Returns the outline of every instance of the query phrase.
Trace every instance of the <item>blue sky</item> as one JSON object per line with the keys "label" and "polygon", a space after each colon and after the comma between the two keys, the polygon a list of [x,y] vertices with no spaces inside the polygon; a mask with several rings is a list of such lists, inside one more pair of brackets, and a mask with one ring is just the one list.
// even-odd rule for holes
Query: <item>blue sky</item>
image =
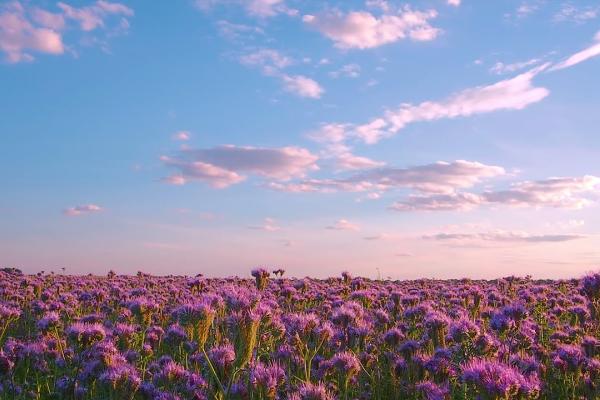
{"label": "blue sky", "polygon": [[29,272],[64,268],[71,273],[134,272],[241,275],[257,265],[285,267],[289,274],[325,276],[344,270],[372,277],[493,277],[511,274],[557,277],[577,276],[598,264],[600,171],[599,107],[600,4],[594,1],[508,1],[434,0],[408,3],[391,1],[202,0],[169,2],[11,1],[0,3],[0,180],[0,264],[20,267]]}

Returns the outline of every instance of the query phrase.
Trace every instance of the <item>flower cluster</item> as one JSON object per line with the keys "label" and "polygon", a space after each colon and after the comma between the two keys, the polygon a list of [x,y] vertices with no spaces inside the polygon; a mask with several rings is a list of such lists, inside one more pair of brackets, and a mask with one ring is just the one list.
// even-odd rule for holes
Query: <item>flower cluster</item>
{"label": "flower cluster", "polygon": [[107,276],[25,275],[14,269],[1,269],[0,274],[0,398],[23,399],[237,399],[262,400],[407,399],[412,400],[587,399],[600,398],[600,273],[579,280],[543,281],[512,277],[492,281],[456,280],[376,281],[344,274],[326,280],[284,278],[282,269],[275,270],[273,280],[266,269],[252,270],[253,279],[170,276],[155,277],[140,272],[134,277],[111,273]]}

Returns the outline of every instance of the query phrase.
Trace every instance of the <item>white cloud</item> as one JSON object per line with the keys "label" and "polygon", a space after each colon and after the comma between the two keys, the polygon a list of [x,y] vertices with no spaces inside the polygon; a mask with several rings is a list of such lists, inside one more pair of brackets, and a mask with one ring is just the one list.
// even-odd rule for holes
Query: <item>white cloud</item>
{"label": "white cloud", "polygon": [[347,14],[337,11],[319,15],[304,15],[303,20],[306,24],[314,28],[333,41],[336,47],[344,49],[364,49],[377,47],[407,38],[417,41],[429,41],[434,39],[439,35],[440,29],[430,26],[429,21],[437,16],[437,12],[433,10],[421,11],[414,11],[407,6],[393,14],[384,14],[379,17],[365,11],[354,11]]}
{"label": "white cloud", "polygon": [[298,11],[287,6],[284,0],[195,0],[194,4],[199,9],[206,12],[217,5],[221,4],[228,5],[235,5],[243,7],[248,15],[261,18],[273,17],[279,14],[284,14],[292,16],[297,15]]}
{"label": "white cloud", "polygon": [[584,23],[590,20],[594,19],[598,17],[600,11],[600,7],[587,7],[579,8],[570,3],[563,3],[560,9],[554,16],[554,20],[558,22],[563,22],[567,21],[572,22],[579,24]]}
{"label": "white cloud", "polygon": [[507,64],[500,62],[495,63],[489,70],[492,73],[500,75],[501,74],[512,73],[540,63],[541,59],[531,59],[526,61],[518,62]]}
{"label": "white cloud", "polygon": [[518,8],[517,8],[515,13],[518,18],[524,18],[535,12],[539,10],[541,4],[540,0],[536,0],[538,1],[526,1],[521,3]]}
{"label": "white cloud", "polygon": [[264,30],[259,27],[233,23],[226,20],[219,20],[217,23],[217,27],[219,31],[220,35],[228,39],[233,40],[240,38],[242,36],[249,37],[253,37],[254,34],[260,35],[264,35]]}
{"label": "white cloud", "polygon": [[283,55],[275,49],[261,49],[251,53],[240,56],[240,62],[245,65],[252,66],[259,66],[266,75],[274,75],[280,70],[290,66],[293,62],[293,60]]}
{"label": "white cloud", "polygon": [[358,64],[345,64],[340,69],[330,72],[329,75],[334,78],[346,77],[349,78],[356,78],[360,76],[361,68]]}
{"label": "white cloud", "polygon": [[447,0],[447,2],[449,5],[457,7],[460,6],[461,2],[461,0]]}
{"label": "white cloud", "polygon": [[574,54],[569,57],[565,60],[553,66],[550,70],[559,70],[571,67],[594,57],[600,55],[600,30],[594,37],[595,43],[581,51]]}
{"label": "white cloud", "polygon": [[259,230],[261,230],[269,232],[273,232],[277,231],[281,229],[277,224],[275,220],[272,218],[266,217],[268,218],[265,218],[262,225],[253,226],[249,226],[248,229]]}
{"label": "white cloud", "polygon": [[63,210],[63,214],[67,216],[77,216],[99,212],[103,210],[100,206],[93,204],[86,204],[68,208]]}
{"label": "white cloud", "polygon": [[284,84],[285,90],[301,97],[304,97],[316,99],[320,98],[324,92],[324,90],[319,84],[319,83],[312,79],[302,75],[288,75],[284,74],[282,77]]}
{"label": "white cloud", "polygon": [[179,172],[163,180],[167,183],[180,184],[195,180],[203,181],[216,188],[223,188],[243,181],[247,173],[278,180],[288,180],[293,178],[304,177],[307,173],[318,169],[316,162],[318,157],[311,154],[308,150],[298,147],[264,148],[245,146],[222,145],[218,147],[203,149],[183,149],[174,157],[164,156],[160,158],[166,166],[176,169]]}
{"label": "white cloud", "polygon": [[340,230],[355,231],[359,231],[360,229],[361,228],[357,225],[345,219],[340,219],[330,226],[327,226],[326,229],[331,230]]}

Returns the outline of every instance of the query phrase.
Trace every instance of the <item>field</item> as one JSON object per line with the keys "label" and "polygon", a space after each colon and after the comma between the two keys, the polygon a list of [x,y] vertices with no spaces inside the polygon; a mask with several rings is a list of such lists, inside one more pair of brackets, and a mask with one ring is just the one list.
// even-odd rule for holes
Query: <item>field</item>
{"label": "field", "polygon": [[0,399],[455,399],[588,399],[600,397],[600,347],[599,334],[600,274],[567,281],[541,281],[512,277],[491,281],[452,280],[376,281],[343,274],[326,280],[284,278],[284,271],[253,270],[250,278],[156,277],[140,273],[136,276],[107,276],[23,275],[18,270],[6,269],[0,272]]}

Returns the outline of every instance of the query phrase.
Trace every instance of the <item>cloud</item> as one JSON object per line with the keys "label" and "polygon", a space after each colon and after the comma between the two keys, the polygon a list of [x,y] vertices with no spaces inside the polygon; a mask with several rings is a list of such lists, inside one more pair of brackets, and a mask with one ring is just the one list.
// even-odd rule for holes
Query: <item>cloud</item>
{"label": "cloud", "polygon": [[349,150],[348,141],[357,140],[366,144],[374,144],[385,138],[392,136],[412,123],[430,121],[441,119],[450,119],[503,110],[521,110],[532,104],[539,102],[549,95],[549,90],[543,87],[534,87],[532,80],[536,75],[548,68],[549,64],[543,64],[538,67],[511,78],[499,81],[493,84],[465,89],[441,101],[426,101],[416,105],[409,103],[401,104],[399,108],[387,110],[382,117],[373,118],[370,122],[360,125],[348,123],[334,123],[324,124],[317,130],[309,133],[308,137],[312,140],[322,144],[330,152],[341,148]]}
{"label": "cloud", "polygon": [[248,229],[259,230],[261,230],[269,232],[274,232],[280,230],[281,228],[277,225],[275,220],[271,218],[265,218],[262,225],[256,226],[248,226]]}
{"label": "cloud", "polygon": [[600,7],[591,7],[579,8],[570,3],[563,3],[559,11],[554,15],[554,21],[559,22],[563,22],[567,21],[576,23],[581,24],[593,19],[597,18],[600,11]]}
{"label": "cloud", "polygon": [[340,219],[330,226],[327,226],[326,229],[331,230],[339,230],[354,231],[358,231],[360,230],[359,226],[345,219]]}
{"label": "cloud", "polygon": [[206,149],[183,149],[174,157],[164,156],[160,158],[166,166],[176,169],[178,173],[163,180],[169,183],[183,184],[191,180],[203,181],[216,188],[224,188],[242,181],[246,178],[243,174],[253,174],[264,177],[283,181],[295,178],[304,177],[307,173],[318,169],[316,162],[318,158],[305,149],[297,147],[265,148],[245,146],[225,145]]}
{"label": "cloud", "polygon": [[522,2],[516,10],[515,13],[517,18],[524,18],[538,11],[542,3],[540,0],[536,0],[538,1],[526,1]]}
{"label": "cloud", "polygon": [[410,195],[407,199],[393,203],[390,208],[397,211],[445,211],[468,210],[476,207],[481,204],[481,197],[475,194],[469,193],[448,193],[450,194],[427,195]]}
{"label": "cloud", "polygon": [[391,124],[390,131],[395,132],[402,129],[408,125],[415,122],[437,120],[437,119],[462,117],[502,110],[520,110],[532,104],[539,102],[549,95],[549,89],[534,86],[532,80],[536,75],[547,68],[549,64],[546,64],[516,76],[487,86],[481,86],[464,90],[441,102],[424,102],[417,105],[403,104],[397,109],[386,112],[386,120]]}
{"label": "cloud", "polygon": [[495,231],[480,233],[439,233],[432,235],[424,235],[422,239],[440,241],[449,241],[462,243],[469,242],[485,242],[508,243],[553,243],[570,241],[585,238],[585,235],[569,234],[532,234],[524,232],[519,232],[497,230]]}
{"label": "cloud", "polygon": [[241,56],[240,61],[243,65],[252,66],[259,66],[266,75],[275,75],[278,71],[293,64],[293,60],[283,55],[276,50],[272,49],[261,49]]}
{"label": "cloud", "polygon": [[394,203],[390,208],[399,211],[444,211],[467,210],[486,205],[491,206],[498,205],[516,207],[529,207],[538,208],[543,207],[556,208],[579,209],[590,205],[594,202],[589,199],[587,195],[600,193],[600,178],[593,176],[585,176],[581,177],[558,177],[535,181],[526,181],[513,184],[508,190],[490,190],[479,194],[458,192],[439,195],[411,195],[406,199]]}
{"label": "cloud", "polygon": [[202,11],[208,11],[215,6],[220,4],[229,5],[235,5],[242,6],[248,15],[263,18],[273,17],[279,14],[286,14],[292,16],[297,15],[297,10],[290,8],[286,5],[284,0],[195,0],[194,5]]}
{"label": "cloud", "polygon": [[339,69],[331,72],[328,74],[333,78],[345,77],[350,78],[356,78],[360,76],[361,68],[358,64],[346,64]]}
{"label": "cloud", "polygon": [[537,59],[532,59],[520,62],[513,63],[507,64],[500,62],[495,63],[489,70],[492,73],[499,75],[508,73],[512,73],[540,63],[541,60],[536,58]]}
{"label": "cloud", "polygon": [[537,181],[528,181],[517,183],[507,190],[483,192],[482,199],[487,203],[496,204],[502,204],[514,206],[522,206],[545,207],[579,209],[591,204],[591,201],[582,196],[581,194],[597,192],[600,184],[600,178],[593,176],[587,175],[582,177],[555,177]]}
{"label": "cloud", "polygon": [[11,63],[16,63],[24,61],[32,61],[34,58],[29,51],[55,55],[64,54],[65,48],[61,34],[55,30],[45,27],[45,25],[35,26],[27,17],[25,8],[18,2],[12,2],[2,6],[0,16],[0,50],[5,53],[6,60]]}
{"label": "cloud", "polygon": [[293,93],[301,97],[305,97],[317,99],[321,97],[325,90],[319,85],[319,83],[312,79],[302,75],[283,75],[282,78],[284,83],[284,87],[286,91]]}
{"label": "cloud", "polygon": [[217,27],[219,31],[220,35],[230,40],[235,40],[242,36],[249,37],[253,37],[253,34],[264,35],[264,31],[262,28],[258,27],[241,24],[232,23],[228,21],[224,20],[219,20],[217,23]]}
{"label": "cloud", "polygon": [[461,0],[447,0],[447,4],[453,6],[457,7],[460,6],[461,2]]}
{"label": "cloud", "polygon": [[600,31],[595,34],[594,40],[594,44],[588,47],[583,50],[572,55],[563,61],[554,65],[551,69],[552,71],[559,70],[571,67],[594,57],[600,55]]}
{"label": "cloud", "polygon": [[175,140],[182,141],[188,141],[191,137],[191,133],[188,131],[179,131],[174,134],[173,134],[172,138]]}
{"label": "cloud", "polygon": [[430,164],[406,168],[388,167],[378,168],[353,175],[343,179],[314,179],[282,184],[275,183],[270,185],[271,189],[293,192],[336,192],[341,191],[350,192],[381,191],[393,189],[413,189],[425,193],[453,193],[456,189],[471,187],[484,179],[505,175],[506,171],[502,167],[486,165],[478,162],[459,160],[452,162],[438,162]]}
{"label": "cloud", "polygon": [[406,5],[396,13],[376,16],[366,11],[354,11],[347,14],[337,11],[319,15],[304,15],[303,20],[306,24],[314,28],[333,41],[336,47],[343,49],[362,49],[373,48],[407,38],[416,41],[429,41],[434,39],[439,35],[440,30],[431,26],[429,20],[437,17],[436,10],[414,11]]}
{"label": "cloud", "polygon": [[317,99],[321,97],[324,92],[324,90],[317,81],[302,75],[290,75],[282,71],[294,63],[292,59],[283,55],[275,49],[261,49],[241,56],[239,60],[243,65],[259,67],[265,75],[279,78],[283,84],[285,90],[298,96]]}
{"label": "cloud", "polygon": [[369,169],[374,168],[381,167],[386,164],[383,162],[373,160],[366,157],[358,156],[348,152],[345,152],[334,157],[335,167],[336,169],[341,171],[350,170],[356,170]]}
{"label": "cloud", "polygon": [[[117,28],[106,29],[113,35],[128,27],[128,21],[123,17],[129,17],[133,15],[133,10],[119,3],[115,3],[99,0],[92,5],[80,8],[73,7],[63,2],[56,3],[60,11],[56,13],[37,7],[31,7],[18,1],[9,2],[0,7],[0,49],[5,55],[6,60],[11,63],[34,61],[34,53],[39,53],[57,55],[64,54],[68,46],[63,41],[63,32],[69,28],[67,21],[73,21],[78,25],[78,29],[83,33],[106,27],[106,19],[110,16],[115,16],[120,18]],[[93,40],[82,38],[80,42],[97,42],[106,45],[104,40],[95,38]]]}
{"label": "cloud", "polygon": [[79,8],[74,7],[59,1],[58,6],[63,12],[65,17],[73,20],[79,23],[81,30],[86,31],[91,31],[104,26],[105,22],[104,20],[107,15],[119,15],[131,17],[135,14],[132,9],[120,3],[112,3],[102,0],[98,0],[93,5]]}
{"label": "cloud", "polygon": [[93,204],[86,204],[68,208],[63,210],[63,214],[67,216],[77,216],[99,212],[103,210],[100,206]]}

